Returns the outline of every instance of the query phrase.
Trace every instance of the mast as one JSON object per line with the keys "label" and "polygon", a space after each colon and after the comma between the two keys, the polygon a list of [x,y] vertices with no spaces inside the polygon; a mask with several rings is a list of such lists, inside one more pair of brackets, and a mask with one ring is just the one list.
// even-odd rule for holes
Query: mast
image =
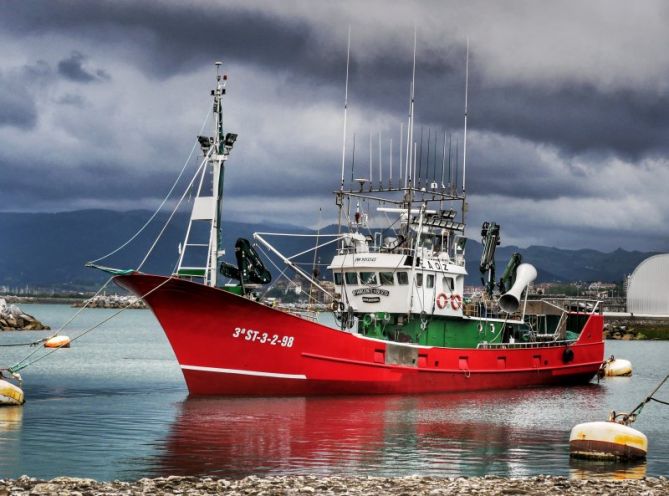
{"label": "mast", "polygon": [[[224,164],[237,138],[236,134],[230,133],[224,134],[223,121],[222,97],[225,93],[225,88],[228,76],[219,74],[222,62],[216,62],[216,87],[212,92],[213,98],[214,131],[213,136],[197,136],[204,155],[203,164],[201,168],[196,196],[194,200],[189,223],[182,248],[180,250],[176,273],[178,277],[198,278],[202,279],[202,283],[214,287],[218,284],[218,259],[225,253],[219,249],[222,245],[221,218],[221,211],[223,195],[223,186]],[[193,230],[193,226],[201,222],[209,222],[209,236],[205,243],[202,239],[190,239],[198,236]],[[188,266],[184,264],[186,252],[191,250],[196,251],[200,250],[197,256],[200,261],[200,266]],[[202,262],[202,248],[207,248],[206,256]],[[211,190],[208,189],[208,178],[211,174]]]}
{"label": "mast", "polygon": [[221,62],[216,62],[217,78],[216,76],[217,84],[214,93],[214,116],[215,122],[214,147],[215,151],[212,155],[212,167],[213,171],[212,178],[212,192],[215,198],[215,209],[213,218],[211,224],[209,255],[208,265],[209,271],[209,279],[204,281],[211,286],[215,287],[217,283],[218,265],[219,249],[222,243],[222,233],[220,227],[221,210],[223,194],[224,174],[223,163],[225,161],[224,148],[223,120],[222,105],[222,96],[224,92],[224,87],[227,80],[227,76],[221,76],[220,71]]}

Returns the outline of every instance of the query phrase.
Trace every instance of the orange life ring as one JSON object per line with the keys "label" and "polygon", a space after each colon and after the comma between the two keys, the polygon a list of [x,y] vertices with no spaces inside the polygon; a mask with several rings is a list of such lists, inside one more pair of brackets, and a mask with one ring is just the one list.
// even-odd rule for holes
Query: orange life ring
{"label": "orange life ring", "polygon": [[437,306],[439,309],[443,309],[447,307],[448,303],[448,297],[444,292],[440,293],[436,296],[436,302]]}
{"label": "orange life ring", "polygon": [[461,296],[457,294],[453,294],[451,297],[451,305],[453,310],[459,310],[462,304],[462,298]]}

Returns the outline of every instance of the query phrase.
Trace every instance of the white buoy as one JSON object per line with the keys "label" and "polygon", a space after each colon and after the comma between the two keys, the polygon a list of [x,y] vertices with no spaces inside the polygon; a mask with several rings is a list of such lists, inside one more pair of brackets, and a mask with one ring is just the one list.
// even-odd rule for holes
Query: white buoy
{"label": "white buoy", "polygon": [[616,358],[612,355],[603,365],[600,374],[602,376],[614,377],[615,376],[632,376],[632,365],[629,360]]}
{"label": "white buoy", "polygon": [[25,401],[24,394],[21,388],[7,381],[0,379],[0,405],[22,405]]}
{"label": "white buoy", "polygon": [[570,456],[577,458],[582,458],[606,460],[634,460],[645,459],[648,451],[648,443],[646,435],[628,426],[612,421],[599,421],[579,424],[572,429],[569,440],[570,450]]}
{"label": "white buoy", "polygon": [[48,339],[44,343],[44,347],[49,348],[69,348],[71,340],[68,336],[59,335]]}

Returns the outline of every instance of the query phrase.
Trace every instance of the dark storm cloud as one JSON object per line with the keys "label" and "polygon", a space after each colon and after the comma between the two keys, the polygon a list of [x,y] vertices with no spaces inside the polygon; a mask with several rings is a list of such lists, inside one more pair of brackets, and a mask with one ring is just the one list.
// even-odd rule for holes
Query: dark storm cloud
{"label": "dark storm cloud", "polygon": [[77,33],[98,41],[111,42],[117,45],[132,43],[134,61],[144,71],[158,77],[168,77],[189,71],[223,57],[239,60],[249,64],[261,64],[273,69],[289,70],[306,63],[313,68],[321,67],[319,72],[329,74],[328,65],[323,63],[323,53],[314,49],[317,39],[312,27],[302,22],[281,20],[258,10],[220,5],[205,7],[192,3],[160,4],[153,2],[26,1],[17,4],[4,18],[5,29],[11,30],[18,36],[32,35],[36,32]]}
{"label": "dark storm cloud", "polygon": [[666,138],[669,128],[669,94],[650,94],[628,90],[603,92],[591,85],[577,85],[566,83],[556,89],[517,86],[513,88],[503,87],[478,89],[472,95],[473,116],[472,123],[474,127],[517,136],[536,142],[550,143],[569,153],[576,154],[587,152],[614,153],[629,159],[638,159],[649,153],[666,152],[669,148]]}
{"label": "dark storm cloud", "polygon": [[70,56],[60,61],[57,66],[58,73],[65,78],[75,82],[88,83],[92,82],[109,80],[110,76],[105,71],[100,69],[90,72],[84,68],[84,65],[86,58],[83,54],[77,51],[73,51]]}
{"label": "dark storm cloud", "polygon": [[[461,165],[466,34],[477,33],[470,52],[468,192],[474,195],[497,195],[493,208],[510,203],[524,215],[505,209],[506,218],[527,219],[527,211],[536,214],[536,221],[526,226],[549,242],[597,244],[597,238],[552,218],[558,207],[564,218],[591,207],[602,217],[611,203],[636,213],[628,223],[641,222],[638,238],[655,239],[652,230],[667,223],[638,198],[666,207],[656,178],[662,176],[669,120],[669,93],[663,73],[669,74],[669,58],[649,53],[650,64],[634,65],[640,32],[619,29],[626,6],[601,7],[560,2],[558,7],[513,1],[518,11],[492,2],[396,2],[388,9],[380,2],[284,2],[231,0],[227,2],[28,0],[14,3],[0,15],[0,37],[12,47],[0,68],[0,176],[11,178],[0,183],[0,193],[9,209],[71,209],[91,201],[113,208],[153,205],[167,191],[175,164],[187,149],[191,129],[199,125],[198,109],[210,107],[205,67],[221,58],[231,73],[226,104],[231,130],[241,133],[226,172],[226,198],[236,199],[240,213],[255,201],[269,216],[317,204],[332,205],[331,189],[338,184],[347,23],[353,22],[346,178],[350,169],[353,133],[357,134],[356,175],[368,172],[368,134],[381,132],[398,146],[400,121],[406,126],[410,90],[414,12],[418,21],[415,138],[421,130],[439,135],[436,157],[441,160],[441,140],[445,132],[458,142]],[[649,34],[655,48],[663,46],[663,26],[656,27]],[[616,228],[609,225],[590,231],[614,241]],[[555,15],[585,12],[577,18],[554,21],[545,14],[552,9]],[[657,8],[650,4],[639,18],[653,21]],[[601,23],[602,8],[613,17],[611,23]],[[18,138],[12,127],[34,131]],[[377,179],[377,142],[374,138],[374,172]],[[612,199],[613,192],[627,188],[625,197]],[[49,142],[48,152],[30,144]],[[589,55],[570,50],[580,45]],[[610,39],[613,46],[600,46],[603,39]],[[508,232],[521,239],[521,230]]]}
{"label": "dark storm cloud", "polygon": [[[339,90],[343,82],[345,40],[331,40],[331,33],[320,33],[316,26],[306,21],[274,16],[256,7],[245,8],[220,4],[167,3],[159,5],[153,2],[26,2],[18,3],[5,17],[4,26],[19,36],[25,36],[37,30],[65,34],[73,32],[97,42],[132,45],[130,58],[143,72],[162,78],[191,71],[221,57],[258,67],[270,74],[276,70],[319,85],[330,85]],[[473,129],[483,129],[556,146],[570,154],[588,152],[611,153],[634,159],[667,149],[666,136],[669,126],[669,95],[624,89],[606,90],[593,85],[569,80],[527,84],[515,82],[497,83],[493,80],[482,84],[477,78],[477,59],[473,53],[470,95],[470,123]],[[438,125],[455,128],[461,125],[464,70],[464,46],[451,42],[438,51],[430,47],[418,52],[416,109],[418,120],[429,126]],[[372,108],[394,112],[399,117],[406,113],[410,73],[410,36],[398,35],[378,48],[378,53],[362,62],[357,59],[354,46],[351,73],[351,101]],[[104,73],[93,73],[82,68],[83,55],[74,51],[71,56],[59,63],[59,72],[73,80],[88,82],[106,77]]]}

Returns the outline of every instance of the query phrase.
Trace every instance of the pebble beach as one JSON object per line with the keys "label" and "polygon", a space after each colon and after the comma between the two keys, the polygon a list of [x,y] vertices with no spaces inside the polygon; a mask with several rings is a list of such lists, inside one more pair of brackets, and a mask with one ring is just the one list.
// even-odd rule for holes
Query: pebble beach
{"label": "pebble beach", "polygon": [[312,494],[335,495],[422,495],[426,496],[472,494],[487,496],[520,494],[535,495],[592,495],[609,494],[618,496],[635,495],[663,495],[669,493],[669,480],[665,477],[615,481],[590,479],[586,480],[573,480],[557,476],[539,476],[523,478],[505,478],[497,476],[445,478],[412,476],[394,478],[372,477],[352,477],[280,476],[263,478],[251,476],[238,480],[175,476],[156,478],[144,478],[134,482],[100,482],[90,479],[59,477],[48,481],[23,476],[14,480],[0,480],[0,495],[36,495],[57,494],[62,496],[172,494],[179,495],[305,495]]}

